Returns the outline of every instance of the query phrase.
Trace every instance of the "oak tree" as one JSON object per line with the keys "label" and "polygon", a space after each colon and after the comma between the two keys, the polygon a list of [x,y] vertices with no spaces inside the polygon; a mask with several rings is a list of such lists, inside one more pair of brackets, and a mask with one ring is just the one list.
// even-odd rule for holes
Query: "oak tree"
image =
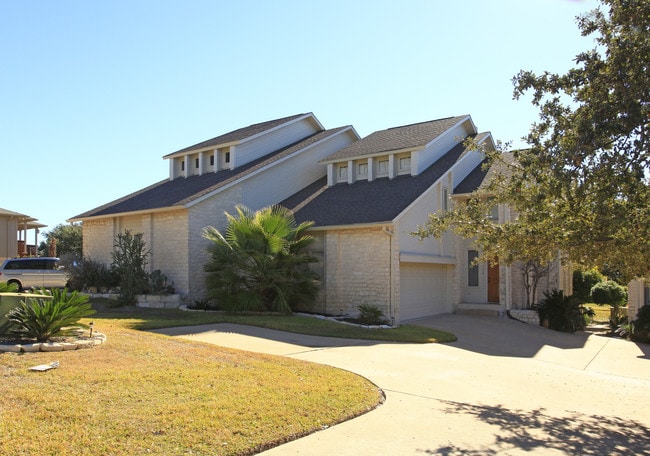
{"label": "oak tree", "polygon": [[[474,237],[485,258],[499,257],[500,261],[533,260],[547,263],[561,251],[564,258],[578,265],[615,271],[621,278],[650,277],[650,0],[602,0],[599,8],[577,18],[577,24],[583,36],[594,36],[594,48],[576,55],[574,67],[565,74],[521,72],[513,78],[515,99],[531,93],[533,105],[539,109],[539,118],[526,137],[529,148],[505,153],[506,146],[502,145],[492,152],[486,151],[486,165],[492,174],[489,183],[447,214],[433,214],[416,233],[421,236],[439,236],[449,227],[465,237]],[[511,217],[503,223],[496,223],[486,216],[494,203],[511,209]]]}

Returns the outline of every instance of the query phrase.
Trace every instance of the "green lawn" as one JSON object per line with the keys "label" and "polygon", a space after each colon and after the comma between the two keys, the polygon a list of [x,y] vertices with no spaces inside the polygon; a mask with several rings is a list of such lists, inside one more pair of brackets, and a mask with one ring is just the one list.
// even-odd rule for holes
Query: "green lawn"
{"label": "green lawn", "polygon": [[[96,348],[55,353],[0,354],[0,448],[5,456],[110,454],[115,456],[140,455],[244,455],[258,452],[370,411],[381,403],[384,395],[377,386],[355,374],[330,367],[282,357],[250,353],[146,332],[150,329],[184,325],[230,322],[319,335],[417,343],[456,340],[452,334],[411,326],[381,330],[364,329],[308,317],[294,316],[242,316],[205,312],[147,309],[109,309],[99,303],[100,312],[93,316],[94,327],[107,335],[107,343]],[[45,372],[31,372],[29,367],[58,360],[61,367]]]}
{"label": "green lawn", "polygon": [[456,341],[456,336],[448,332],[411,325],[404,325],[396,328],[384,329],[372,329],[342,324],[328,320],[306,316],[296,315],[287,316],[258,314],[254,315],[230,314],[215,312],[184,311],[176,309],[135,308],[121,309],[111,309],[102,304],[96,307],[102,310],[94,317],[117,319],[123,320],[130,328],[144,330],[215,323],[232,323],[255,326],[290,332],[321,336],[395,342],[422,343],[444,343]]}

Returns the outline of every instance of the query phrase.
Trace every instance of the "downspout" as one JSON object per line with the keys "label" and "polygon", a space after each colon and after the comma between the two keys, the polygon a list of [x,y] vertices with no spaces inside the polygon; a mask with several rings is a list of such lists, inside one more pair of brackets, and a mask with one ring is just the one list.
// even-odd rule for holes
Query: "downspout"
{"label": "downspout", "polygon": [[392,290],[393,269],[392,266],[392,238],[394,234],[387,226],[382,227],[382,231],[389,236],[389,283],[388,281],[389,288],[388,292],[389,308],[389,317],[391,322],[391,326],[394,326],[395,321]]}

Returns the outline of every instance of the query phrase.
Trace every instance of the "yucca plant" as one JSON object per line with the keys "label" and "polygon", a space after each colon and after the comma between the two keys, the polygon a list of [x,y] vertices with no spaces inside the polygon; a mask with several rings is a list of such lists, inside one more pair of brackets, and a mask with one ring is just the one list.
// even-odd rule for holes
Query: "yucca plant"
{"label": "yucca plant", "polygon": [[10,324],[9,331],[19,337],[27,339],[34,339],[38,342],[46,342],[53,337],[71,335],[76,329],[86,326],[79,323],[80,319],[95,313],[88,301],[88,296],[80,294],[76,291],[70,292],[66,289],[53,289],[50,293],[42,288],[39,293],[44,296],[49,293],[53,299],[41,298],[30,298],[20,302],[19,306],[9,311],[6,316]]}

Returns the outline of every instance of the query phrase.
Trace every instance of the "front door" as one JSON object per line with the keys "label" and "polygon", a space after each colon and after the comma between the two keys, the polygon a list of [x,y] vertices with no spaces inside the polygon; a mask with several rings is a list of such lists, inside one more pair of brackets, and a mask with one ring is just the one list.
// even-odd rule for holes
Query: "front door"
{"label": "front door", "polygon": [[488,303],[496,303],[500,302],[499,289],[499,271],[498,258],[488,264]]}

